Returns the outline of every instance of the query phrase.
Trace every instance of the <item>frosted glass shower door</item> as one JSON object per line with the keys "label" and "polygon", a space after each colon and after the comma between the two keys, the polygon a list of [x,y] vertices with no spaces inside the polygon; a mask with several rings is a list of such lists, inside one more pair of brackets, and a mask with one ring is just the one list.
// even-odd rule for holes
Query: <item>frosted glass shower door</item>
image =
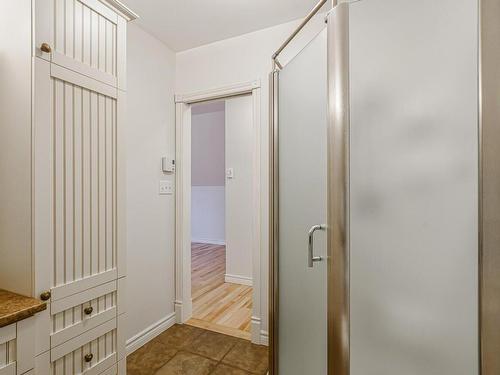
{"label": "frosted glass shower door", "polygon": [[[327,111],[326,30],[324,30],[279,73],[278,125],[279,139],[278,147],[279,223],[278,247],[279,289],[278,337],[279,341],[279,373],[287,375],[326,374],[327,356],[326,235],[322,225],[326,223],[326,196],[327,174],[326,143]],[[310,256],[323,258],[311,261]]]}
{"label": "frosted glass shower door", "polygon": [[[333,106],[333,125],[348,121],[346,142],[348,146],[347,247],[348,329],[330,340],[330,347],[345,345],[348,349],[341,353],[348,365],[330,372],[336,375],[479,375],[478,340],[478,190],[477,3],[469,0],[451,0],[418,2],[395,0],[341,2],[328,16],[330,56],[329,67],[332,83],[345,79],[345,89],[334,92],[333,103],[348,101],[348,116],[341,117],[342,111]],[[333,252],[332,264],[339,263]],[[340,321],[338,313],[333,319]]]}

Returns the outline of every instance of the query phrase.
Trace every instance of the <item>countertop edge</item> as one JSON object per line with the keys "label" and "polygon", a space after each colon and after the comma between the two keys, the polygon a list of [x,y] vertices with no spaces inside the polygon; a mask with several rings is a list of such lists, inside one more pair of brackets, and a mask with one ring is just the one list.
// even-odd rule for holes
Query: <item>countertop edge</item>
{"label": "countertop edge", "polygon": [[42,302],[38,305],[32,306],[15,312],[11,314],[0,317],[0,328],[12,324],[16,323],[20,321],[28,318],[34,315],[39,312],[46,310],[47,306],[45,302]]}

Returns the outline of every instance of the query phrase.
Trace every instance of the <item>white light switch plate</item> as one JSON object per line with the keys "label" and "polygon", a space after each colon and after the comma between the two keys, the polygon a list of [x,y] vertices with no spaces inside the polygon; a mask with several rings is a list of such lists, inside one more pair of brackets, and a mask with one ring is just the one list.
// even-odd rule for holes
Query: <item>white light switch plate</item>
{"label": "white light switch plate", "polygon": [[171,181],[167,180],[160,180],[159,185],[159,194],[162,195],[172,195],[173,193],[173,185]]}

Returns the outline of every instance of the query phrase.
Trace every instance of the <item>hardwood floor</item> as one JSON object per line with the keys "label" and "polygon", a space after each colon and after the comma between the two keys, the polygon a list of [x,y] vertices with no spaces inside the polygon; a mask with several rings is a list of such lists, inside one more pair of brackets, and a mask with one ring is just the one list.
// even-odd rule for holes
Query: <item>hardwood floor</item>
{"label": "hardwood floor", "polygon": [[192,285],[193,315],[187,324],[201,328],[249,340],[250,334],[252,303],[252,287],[224,282],[225,268],[225,246],[208,244],[192,243]]}

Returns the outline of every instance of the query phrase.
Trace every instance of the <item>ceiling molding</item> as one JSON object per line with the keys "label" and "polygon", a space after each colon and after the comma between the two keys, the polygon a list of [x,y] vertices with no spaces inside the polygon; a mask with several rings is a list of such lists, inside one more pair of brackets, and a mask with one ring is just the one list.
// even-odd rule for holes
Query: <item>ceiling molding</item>
{"label": "ceiling molding", "polygon": [[100,1],[116,10],[117,11],[127,19],[127,21],[131,21],[139,18],[138,14],[136,13],[127,6],[124,4],[119,0],[100,0]]}
{"label": "ceiling molding", "polygon": [[250,93],[254,90],[260,88],[260,80],[255,80],[253,81],[240,83],[236,84],[213,89],[200,91],[192,93],[185,94],[175,95],[175,102],[180,103],[191,104],[204,101],[219,99],[232,96],[245,94]]}

